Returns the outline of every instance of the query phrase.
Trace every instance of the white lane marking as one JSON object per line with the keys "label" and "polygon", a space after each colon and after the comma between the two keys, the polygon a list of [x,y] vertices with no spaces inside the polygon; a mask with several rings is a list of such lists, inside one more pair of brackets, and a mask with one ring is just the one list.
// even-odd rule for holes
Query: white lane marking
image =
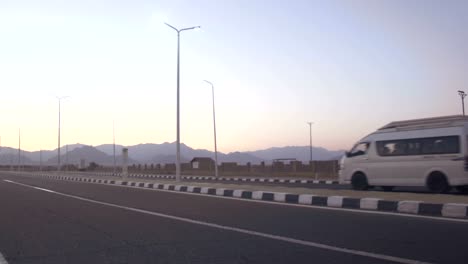
{"label": "white lane marking", "polygon": [[[368,214],[387,215],[399,217],[406,217],[426,219],[441,221],[457,222],[468,223],[468,219],[453,218],[437,216],[431,216],[412,214],[381,211],[377,211],[376,208],[366,208],[362,206],[362,200],[381,200],[376,198],[361,198],[361,209],[343,208],[311,205],[311,201],[310,203],[299,204],[276,202],[264,200],[246,199],[246,198],[223,196],[217,196],[208,194],[194,193],[189,189],[200,187],[198,186],[189,186],[187,192],[177,192],[156,188],[161,183],[154,182],[154,189],[147,189],[135,186],[121,185],[121,181],[116,181],[116,184],[99,184],[101,185],[123,188],[135,188],[141,190],[165,192],[174,194],[202,196],[206,197],[240,201],[242,202],[261,203],[265,203],[277,206],[284,206],[299,207],[311,209],[343,211],[351,213]],[[85,182],[72,182],[70,183],[85,184]],[[306,196],[310,194],[302,194],[300,196]],[[8,180],[2,180],[5,181],[12,182]],[[309,196],[317,196],[312,194]],[[92,184],[97,184],[99,183],[89,183]],[[56,180],[55,178],[50,180]]]}
{"label": "white lane marking", "polygon": [[0,253],[0,264],[8,264],[8,263],[4,257],[3,256],[1,252]]}
{"label": "white lane marking", "polygon": [[[47,192],[56,193],[54,191],[42,188],[38,187],[32,187],[35,189]],[[11,183],[16,183],[14,182],[13,182]]]}
{"label": "white lane marking", "polygon": [[12,181],[8,181],[8,182],[26,187],[32,188],[75,199],[88,202],[107,206],[126,210],[160,217],[193,224],[224,230],[265,238],[311,247],[355,255],[400,263],[411,264],[424,264],[429,263],[415,260],[397,257],[381,254],[333,246],[315,242],[297,239],[276,235],[250,230],[228,226],[181,217],[134,208],[111,203],[99,201],[87,198],[63,193],[37,187]]}

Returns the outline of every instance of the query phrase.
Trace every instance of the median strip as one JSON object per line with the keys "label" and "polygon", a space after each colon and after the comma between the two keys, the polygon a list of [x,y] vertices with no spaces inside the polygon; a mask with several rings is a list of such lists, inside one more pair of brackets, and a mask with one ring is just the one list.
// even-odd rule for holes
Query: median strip
{"label": "median strip", "polygon": [[[289,179],[283,178],[261,177],[227,177],[223,176],[218,178],[211,176],[182,176],[182,179],[192,181],[192,180],[207,181],[217,181],[240,182],[249,182],[266,183],[264,182],[273,183],[277,183],[300,184],[317,184],[332,185],[339,184],[339,182],[335,180],[323,180],[301,179]],[[175,175],[151,174],[129,174],[129,178],[154,179],[160,179],[175,180]],[[93,173],[93,175],[98,176],[113,176],[119,177],[123,176],[119,173]],[[67,173],[73,173],[72,171]],[[80,172],[76,174],[81,174]]]}

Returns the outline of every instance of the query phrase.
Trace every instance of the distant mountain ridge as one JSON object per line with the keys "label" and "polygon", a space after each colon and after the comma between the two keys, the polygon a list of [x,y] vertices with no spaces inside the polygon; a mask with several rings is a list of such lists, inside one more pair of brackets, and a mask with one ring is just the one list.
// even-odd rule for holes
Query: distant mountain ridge
{"label": "distant mountain ridge", "polygon": [[[298,160],[307,163],[310,158],[310,146],[288,146],[286,147],[275,147],[267,149],[254,151],[222,153],[218,151],[218,162],[234,162],[245,165],[248,161],[252,164],[260,164],[262,161],[268,164],[274,159],[289,158]],[[61,147],[61,164],[79,164],[81,159],[85,159],[86,162],[94,162],[104,165],[112,165],[114,161],[113,155],[114,151],[113,144],[103,144],[95,147],[81,144],[80,143]],[[150,143],[127,146],[129,153],[129,164],[175,163],[176,159],[176,147],[175,142],[171,143],[166,142],[161,144]],[[41,159],[43,165],[53,165],[58,163],[57,149],[30,152],[26,151],[21,151],[21,158],[22,164],[39,164]],[[214,152],[203,149],[194,149],[184,144],[181,144],[181,161],[185,163],[196,157],[210,157],[214,159]],[[343,150],[332,151],[319,147],[313,147],[313,160],[327,160],[339,158],[344,154]],[[0,164],[6,165],[11,164],[16,165],[18,162],[18,150],[3,146],[0,150]],[[115,144],[116,163],[120,164],[122,159],[121,154],[124,146]],[[68,155],[66,151],[68,148]]]}
{"label": "distant mountain ridge", "polygon": [[[269,160],[285,158],[293,158],[307,163],[310,159],[310,146],[287,146],[285,147],[275,147],[267,149],[254,151],[250,152],[245,152],[260,158],[264,160]],[[335,159],[342,156],[345,152],[343,150],[331,151],[321,147],[313,147],[313,160],[328,160]]]}

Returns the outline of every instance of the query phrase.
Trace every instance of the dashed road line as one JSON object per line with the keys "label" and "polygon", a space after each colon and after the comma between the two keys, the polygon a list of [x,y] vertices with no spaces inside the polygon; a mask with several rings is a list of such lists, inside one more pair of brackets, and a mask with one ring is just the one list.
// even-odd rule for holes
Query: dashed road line
{"label": "dashed road line", "polygon": [[0,251],[0,264],[8,264],[8,263]]}

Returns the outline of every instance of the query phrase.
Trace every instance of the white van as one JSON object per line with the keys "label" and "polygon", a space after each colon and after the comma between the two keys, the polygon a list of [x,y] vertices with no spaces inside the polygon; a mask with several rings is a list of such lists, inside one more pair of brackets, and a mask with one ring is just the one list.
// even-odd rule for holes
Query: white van
{"label": "white van", "polygon": [[452,186],[464,193],[468,192],[468,117],[462,116],[448,116],[431,118],[393,122],[381,128],[357,142],[354,146],[343,158],[340,163],[339,179],[341,184],[351,184],[354,189],[365,190],[374,186],[380,186],[386,191],[390,191],[396,186],[426,186],[430,191],[440,193],[449,191]]}

